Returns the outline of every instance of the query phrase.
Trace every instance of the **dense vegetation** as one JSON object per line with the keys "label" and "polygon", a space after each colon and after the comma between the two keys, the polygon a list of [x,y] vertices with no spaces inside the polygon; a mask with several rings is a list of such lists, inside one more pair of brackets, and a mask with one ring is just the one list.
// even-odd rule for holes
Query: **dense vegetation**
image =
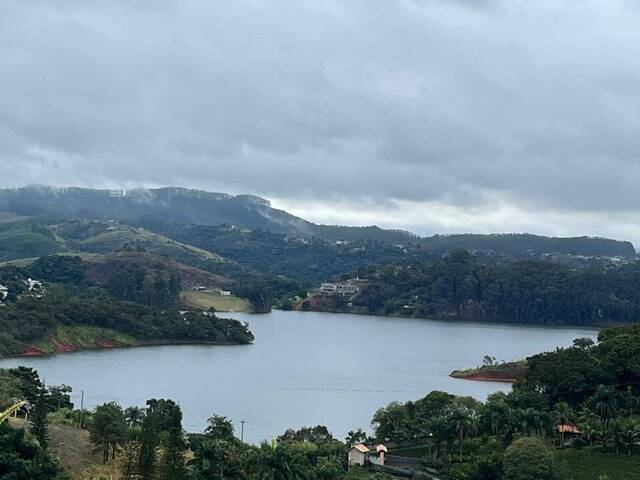
{"label": "dense vegetation", "polygon": [[[93,329],[101,333],[101,340],[120,341],[113,336],[109,337],[109,332],[127,337],[126,344],[166,342],[249,343],[254,339],[246,325],[234,320],[217,318],[214,314],[191,312],[181,314],[174,308],[179,290],[179,279],[171,278],[167,281],[157,278],[152,282],[143,274],[135,276],[136,270],[123,270],[110,285],[110,290],[85,283],[80,259],[72,257],[43,257],[34,263],[29,270],[13,267],[0,268],[0,282],[9,288],[8,304],[0,307],[0,355],[21,354],[40,342],[64,343],[57,336],[61,330],[68,332],[78,328]],[[47,283],[45,289],[36,293],[28,292],[24,281],[33,272],[57,283]],[[88,348],[101,346],[100,345],[61,345],[66,349]],[[139,303],[121,300],[135,300]],[[99,340],[90,338],[89,342]]]}
{"label": "dense vegetation", "polygon": [[129,336],[142,343],[169,342],[251,343],[253,336],[246,326],[235,320],[217,318],[212,314],[191,312],[182,314],[175,310],[162,310],[146,307],[135,303],[114,301],[107,296],[102,298],[99,291],[95,292],[88,291],[78,297],[62,289],[52,289],[42,298],[27,297],[0,310],[0,355],[23,353],[27,347],[54,334],[57,328],[64,326],[86,326],[112,330]]}
{"label": "dense vegetation", "polygon": [[356,309],[360,308],[367,312],[423,317],[433,316],[456,319],[526,323],[592,325],[636,322],[640,317],[640,263],[634,262],[617,266],[609,266],[577,270],[552,262],[536,260],[507,262],[492,265],[482,262],[465,251],[454,251],[442,258],[433,261],[362,268],[353,274],[368,280],[368,286],[356,297],[350,300]]}
{"label": "dense vegetation", "polygon": [[[395,402],[378,410],[373,417],[374,438],[368,439],[362,431],[351,431],[343,443],[334,438],[325,426],[286,430],[276,441],[258,446],[247,445],[236,437],[232,423],[223,416],[213,414],[202,434],[183,434],[181,407],[171,400],[148,400],[146,408],[132,407],[124,409],[115,402],[106,403],[85,414],[83,421],[102,463],[117,465],[123,477],[153,480],[208,479],[356,480],[388,477],[347,468],[345,461],[347,447],[363,441],[384,442],[392,448],[391,455],[421,458],[418,467],[426,472],[424,478],[430,473],[453,480],[541,480],[618,478],[632,480],[640,453],[640,393],[637,388],[640,383],[640,327],[609,328],[601,333],[597,344],[588,339],[576,339],[572,347],[530,357],[526,377],[509,392],[491,394],[485,402],[435,391],[418,400],[401,403]],[[58,470],[47,454],[49,423],[53,421],[79,425],[79,416],[69,403],[68,386],[45,388],[31,369],[0,370],[0,385],[9,385],[0,390],[0,407],[10,397],[29,398],[34,405],[32,434],[37,440],[36,444],[22,433],[8,442],[0,442],[0,459],[16,457],[16,442],[30,442],[45,455],[30,458],[34,468],[48,468],[53,474]],[[575,467],[591,458],[600,459],[599,463],[591,463],[590,471],[577,476]],[[36,415],[39,407],[45,416]]]}
{"label": "dense vegetation", "polygon": [[[585,455],[639,455],[638,442],[640,438],[640,369],[640,328],[633,326],[602,331],[597,345],[588,339],[577,339],[572,347],[537,355],[528,359],[529,367],[525,379],[515,385],[510,393],[491,394],[485,403],[466,397],[458,397],[442,392],[434,392],[415,402],[393,403],[375,413],[374,424],[378,438],[399,441],[410,441],[429,445],[421,451],[426,463],[447,472],[452,479],[484,479],[515,478],[552,479],[559,466],[554,464],[552,447],[585,449]],[[579,437],[568,428],[559,429],[558,425],[570,426],[582,433]]]}

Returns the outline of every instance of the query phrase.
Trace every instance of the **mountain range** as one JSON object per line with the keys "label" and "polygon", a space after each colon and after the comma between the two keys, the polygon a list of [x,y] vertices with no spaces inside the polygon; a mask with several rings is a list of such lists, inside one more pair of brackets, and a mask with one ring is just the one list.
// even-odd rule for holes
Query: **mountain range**
{"label": "mountain range", "polygon": [[57,216],[65,220],[116,220],[130,224],[161,222],[166,225],[200,225],[207,226],[234,225],[255,231],[262,230],[291,237],[306,239],[313,238],[331,242],[372,241],[398,245],[412,244],[422,249],[445,252],[456,248],[518,256],[553,254],[564,254],[588,256],[635,257],[635,249],[630,242],[590,237],[558,238],[526,234],[467,234],[420,237],[408,231],[383,229],[376,226],[358,227],[331,225],[319,225],[272,207],[268,200],[252,195],[235,195],[174,187],[151,189],[112,190],[32,185],[13,189],[0,189],[0,221],[14,221],[26,217]]}

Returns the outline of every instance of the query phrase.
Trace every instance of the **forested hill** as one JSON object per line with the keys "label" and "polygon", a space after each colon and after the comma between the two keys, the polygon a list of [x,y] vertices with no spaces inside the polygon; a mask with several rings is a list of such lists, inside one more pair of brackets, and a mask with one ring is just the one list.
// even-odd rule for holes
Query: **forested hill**
{"label": "forested hill", "polygon": [[81,188],[56,188],[44,186],[30,186],[16,189],[0,189],[0,211],[22,216],[49,215],[59,215],[67,218],[88,219],[115,219],[125,221],[132,221],[147,217],[183,224],[215,225],[228,224],[309,238],[315,236],[328,240],[347,239],[368,239],[396,243],[406,241],[414,237],[412,233],[396,230],[385,230],[378,227],[353,227],[318,225],[272,207],[269,201],[253,195],[236,195],[173,187],[155,189],[113,190],[101,190]]}
{"label": "forested hill", "polygon": [[456,249],[462,249],[473,251],[494,252],[515,257],[547,255],[557,253],[587,256],[612,256],[631,257],[635,255],[635,250],[632,242],[593,237],[573,237],[563,238],[551,237],[529,234],[458,234],[454,235],[436,235],[420,239],[418,243],[424,248],[445,252]]}
{"label": "forested hill", "polygon": [[[369,283],[355,298],[338,301],[336,308],[369,313],[482,321],[493,321],[538,324],[602,325],[611,324],[634,323],[640,321],[640,261],[617,266],[608,265],[576,270],[553,262],[537,260],[505,262],[494,265],[483,263],[465,251],[456,251],[438,260],[376,267],[362,268],[353,274]],[[311,303],[306,308],[314,308]]]}
{"label": "forested hill", "polygon": [[[48,254],[65,251],[66,245],[60,245],[57,238],[42,229],[36,229],[42,224],[16,223],[21,217],[54,216],[61,222],[65,220],[117,220],[129,224],[138,224],[143,220],[147,227],[159,221],[165,224],[214,226],[233,225],[254,231],[262,230],[292,238],[315,239],[328,242],[353,242],[372,241],[437,253],[442,253],[459,248],[518,258],[554,254],[564,254],[588,256],[635,256],[635,250],[630,242],[591,237],[557,238],[525,234],[479,234],[437,235],[421,238],[407,231],[382,229],[376,226],[360,227],[333,225],[318,225],[270,206],[269,201],[252,195],[233,195],[181,188],[169,187],[156,189],[112,190],[101,190],[81,188],[57,188],[42,186],[29,186],[16,189],[0,189],[0,223],[13,221],[13,227],[0,226],[0,259],[9,257],[3,254],[2,245],[7,244],[14,250],[25,241],[15,242],[10,236],[17,233],[42,249],[38,254]],[[69,230],[56,232],[59,237],[66,238]],[[10,228],[21,228],[21,232],[10,232]],[[27,244],[24,249],[25,255],[30,252]]]}

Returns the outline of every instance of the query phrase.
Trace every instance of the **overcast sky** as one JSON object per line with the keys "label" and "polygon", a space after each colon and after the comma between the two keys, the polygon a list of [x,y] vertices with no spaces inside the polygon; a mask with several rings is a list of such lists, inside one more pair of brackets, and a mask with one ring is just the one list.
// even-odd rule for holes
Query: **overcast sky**
{"label": "overcast sky", "polygon": [[348,0],[342,1],[175,0],[0,1],[0,186],[18,186],[31,183],[104,187],[177,185],[225,192],[259,194],[300,216],[323,223],[372,224],[410,229],[419,233],[522,231],[559,235],[603,235],[640,242],[640,8],[635,1]]}

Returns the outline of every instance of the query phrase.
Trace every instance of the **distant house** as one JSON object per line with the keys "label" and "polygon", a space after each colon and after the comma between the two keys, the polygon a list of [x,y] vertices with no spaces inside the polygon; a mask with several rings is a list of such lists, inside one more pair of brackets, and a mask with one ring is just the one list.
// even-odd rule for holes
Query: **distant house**
{"label": "distant house", "polygon": [[327,282],[321,284],[319,291],[320,295],[343,295],[341,296],[349,295],[353,295],[359,292],[360,288],[354,285],[349,282],[343,283],[331,283]]}
{"label": "distant house", "polygon": [[8,294],[8,288],[3,285],[0,284],[0,306],[4,306],[4,305],[3,301],[7,298]]}
{"label": "distant house", "polygon": [[386,456],[388,452],[387,447],[382,444],[377,445],[374,450],[371,449],[364,444],[358,444],[351,447],[348,452],[348,465],[354,465],[363,466],[372,464],[381,466],[385,465]]}
{"label": "distant house", "polygon": [[219,294],[222,296],[231,296],[231,292],[229,291],[223,290],[219,290]]}
{"label": "distant house", "polygon": [[561,442],[565,445],[571,445],[576,439],[582,435],[581,430],[577,426],[570,424],[560,424],[556,426],[559,434],[561,434]]}
{"label": "distant house", "polygon": [[23,283],[25,283],[27,287],[29,292],[34,291],[41,290],[43,286],[42,282],[29,278]]}
{"label": "distant house", "polygon": [[581,435],[582,433],[578,427],[574,425],[570,424],[558,424],[557,427],[559,433],[578,435]]}
{"label": "distant house", "polygon": [[366,445],[362,444],[358,444],[351,447],[348,452],[348,465],[355,465],[364,466],[367,461],[367,455],[370,450]]}

